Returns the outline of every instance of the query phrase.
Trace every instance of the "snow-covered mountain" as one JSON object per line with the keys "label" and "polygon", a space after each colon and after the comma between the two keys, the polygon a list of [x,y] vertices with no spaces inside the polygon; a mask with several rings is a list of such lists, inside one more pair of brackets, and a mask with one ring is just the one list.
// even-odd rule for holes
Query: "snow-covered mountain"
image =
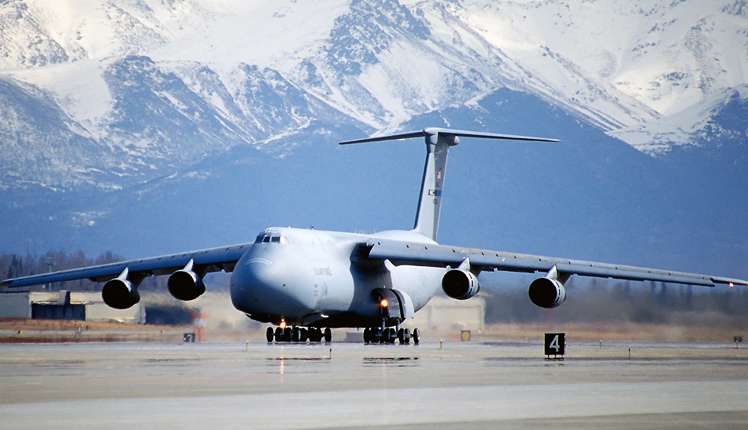
{"label": "snow-covered mountain", "polygon": [[56,188],[90,184],[105,188],[117,188],[193,162],[236,145],[262,142],[308,126],[315,121],[349,123],[363,130],[392,129],[415,116],[449,106],[471,104],[500,87],[536,94],[641,150],[661,154],[675,144],[691,143],[708,122],[714,106],[727,101],[748,82],[748,9],[746,0],[700,1],[645,0],[633,2],[571,0],[563,1],[433,1],[359,0],[318,3],[298,1],[190,0],[10,0],[0,3],[0,132],[4,137],[0,164],[3,188],[33,184]]}
{"label": "snow-covered mountain", "polygon": [[237,0],[0,0],[0,233],[2,250],[45,251],[51,247],[78,247],[95,252],[106,249],[133,256],[251,239],[258,229],[271,224],[366,230],[408,226],[422,164],[422,145],[369,145],[343,151],[334,147],[335,140],[388,130],[439,125],[554,136],[565,142],[557,147],[471,144],[450,154],[450,176],[442,228],[445,241],[687,269],[727,271],[748,259],[748,199],[748,144],[748,1],[644,0],[621,2],[610,0],[469,0],[455,1],[383,0],[279,1]]}

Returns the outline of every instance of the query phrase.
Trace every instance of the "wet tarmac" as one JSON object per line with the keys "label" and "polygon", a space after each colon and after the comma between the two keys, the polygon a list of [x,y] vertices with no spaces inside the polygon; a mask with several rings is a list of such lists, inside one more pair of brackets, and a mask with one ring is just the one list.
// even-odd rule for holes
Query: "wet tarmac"
{"label": "wet tarmac", "polygon": [[628,344],[569,344],[565,361],[544,361],[541,344],[509,343],[426,343],[419,346],[365,346],[356,344],[306,345],[269,345],[257,342],[224,344],[98,344],[0,345],[0,428],[337,428],[367,427],[408,428],[545,428],[748,428],[748,351],[728,345],[632,344],[630,360]]}

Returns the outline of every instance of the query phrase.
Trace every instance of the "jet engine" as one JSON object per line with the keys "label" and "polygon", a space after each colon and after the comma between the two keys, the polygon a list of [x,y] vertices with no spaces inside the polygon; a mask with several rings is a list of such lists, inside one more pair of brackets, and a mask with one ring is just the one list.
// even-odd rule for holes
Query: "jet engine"
{"label": "jet engine", "polygon": [[140,298],[136,285],[133,285],[131,281],[123,277],[119,277],[110,280],[105,283],[102,289],[102,300],[109,306],[116,309],[126,309],[131,307],[138,303]]}
{"label": "jet engine", "polygon": [[546,277],[535,279],[529,286],[529,296],[532,302],[537,306],[550,309],[560,306],[566,300],[566,293],[564,285],[560,281]]}
{"label": "jet engine", "polygon": [[480,289],[479,283],[477,277],[470,271],[459,269],[453,269],[446,272],[442,279],[442,287],[444,291],[449,297],[460,300],[466,300],[476,295]]}
{"label": "jet engine", "polygon": [[206,289],[201,276],[200,276],[192,270],[192,264],[188,264],[185,268],[176,271],[170,275],[167,282],[169,291],[172,296],[183,301],[190,301],[195,299],[204,293]]}

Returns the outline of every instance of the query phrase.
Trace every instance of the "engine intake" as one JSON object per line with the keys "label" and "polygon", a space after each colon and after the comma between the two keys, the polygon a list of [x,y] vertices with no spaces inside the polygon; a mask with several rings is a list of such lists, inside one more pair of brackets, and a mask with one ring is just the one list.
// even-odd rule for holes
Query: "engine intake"
{"label": "engine intake", "polygon": [[529,287],[529,296],[531,301],[537,306],[550,309],[560,306],[566,300],[566,293],[564,285],[557,280],[544,277],[534,280]]}
{"label": "engine intake", "polygon": [[182,269],[174,272],[169,277],[167,282],[169,291],[172,296],[183,301],[190,301],[195,299],[204,293],[206,289],[202,277],[198,276],[194,271]]}
{"label": "engine intake", "polygon": [[444,291],[449,297],[460,300],[466,300],[476,295],[480,289],[479,283],[477,277],[471,272],[459,269],[454,269],[446,272],[442,280],[442,287]]}
{"label": "engine intake", "polygon": [[140,299],[136,286],[126,279],[115,278],[106,282],[102,289],[102,300],[109,306],[116,309],[127,309],[138,303]]}

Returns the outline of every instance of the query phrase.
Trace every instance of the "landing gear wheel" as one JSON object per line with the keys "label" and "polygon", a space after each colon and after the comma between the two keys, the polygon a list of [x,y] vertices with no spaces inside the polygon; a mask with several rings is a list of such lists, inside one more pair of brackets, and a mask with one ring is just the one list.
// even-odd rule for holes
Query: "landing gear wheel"
{"label": "landing gear wheel", "polygon": [[290,342],[291,338],[291,328],[287,327],[283,330],[283,340],[286,342]]}
{"label": "landing gear wheel", "polygon": [[301,328],[299,334],[299,341],[303,343],[306,343],[308,338],[308,332],[306,328]]}
{"label": "landing gear wheel", "polygon": [[319,329],[317,328],[310,328],[309,331],[309,338],[310,342],[320,342],[321,338],[321,333]]}
{"label": "landing gear wheel", "polygon": [[384,344],[389,343],[390,330],[387,328],[378,328],[379,338],[379,342],[380,344]]}
{"label": "landing gear wheel", "polygon": [[268,343],[272,343],[274,338],[274,331],[272,327],[268,327],[266,331],[266,335],[267,341]]}
{"label": "landing gear wheel", "polygon": [[291,341],[294,342],[299,342],[300,338],[300,333],[299,328],[294,326],[291,331]]}
{"label": "landing gear wheel", "polygon": [[419,345],[420,337],[420,333],[417,327],[416,329],[413,329],[412,338],[415,345]]}
{"label": "landing gear wheel", "polygon": [[398,330],[398,338],[400,345],[408,345],[410,342],[411,334],[409,330],[410,329],[402,328]]}
{"label": "landing gear wheel", "polygon": [[397,338],[397,332],[395,328],[391,328],[387,329],[387,343],[392,344],[394,344]]}
{"label": "landing gear wheel", "polygon": [[275,342],[279,342],[283,341],[283,329],[279,327],[278,326],[275,330],[274,336]]}
{"label": "landing gear wheel", "polygon": [[370,330],[369,328],[365,328],[363,332],[363,339],[365,344],[369,344],[370,342]]}
{"label": "landing gear wheel", "polygon": [[324,333],[324,338],[326,343],[327,343],[331,342],[332,338],[331,328],[325,328]]}

